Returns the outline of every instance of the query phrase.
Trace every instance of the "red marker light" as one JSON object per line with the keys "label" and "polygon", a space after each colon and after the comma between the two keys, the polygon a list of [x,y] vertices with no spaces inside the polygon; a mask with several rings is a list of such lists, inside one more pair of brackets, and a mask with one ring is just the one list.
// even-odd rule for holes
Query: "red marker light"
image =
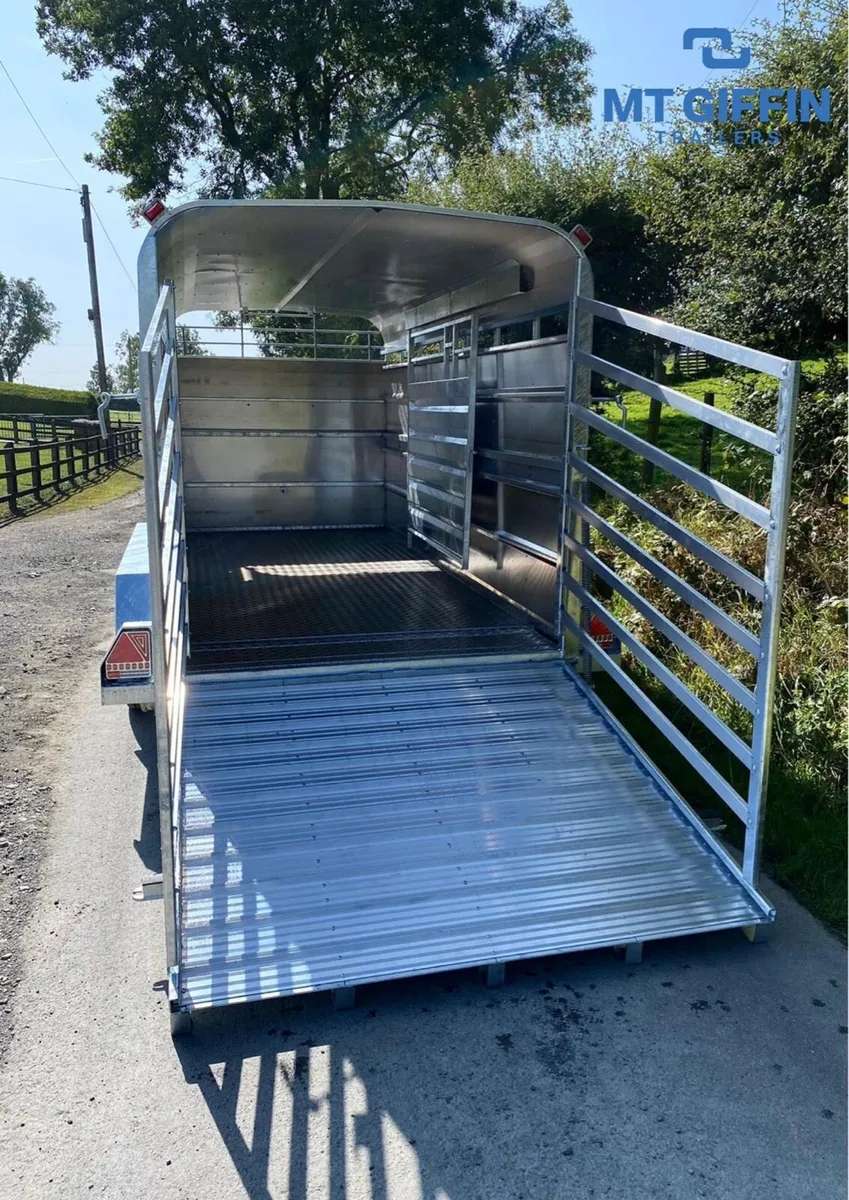
{"label": "red marker light", "polygon": [[165,205],[160,200],[156,199],[143,211],[143,215],[148,222],[152,224],[165,210]]}
{"label": "red marker light", "polygon": [[591,234],[586,228],[577,223],[570,232],[573,237],[584,247],[588,246],[593,239]]}

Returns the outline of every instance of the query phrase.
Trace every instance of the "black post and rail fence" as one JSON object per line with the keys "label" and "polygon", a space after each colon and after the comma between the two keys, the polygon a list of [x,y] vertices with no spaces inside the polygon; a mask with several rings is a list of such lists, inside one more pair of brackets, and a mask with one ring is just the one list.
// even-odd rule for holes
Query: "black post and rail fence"
{"label": "black post and rail fence", "polygon": [[49,492],[59,492],[65,484],[78,486],[103,472],[114,470],[121,462],[137,458],[141,451],[141,430],[137,423],[114,429],[105,437],[89,430],[96,422],[70,422],[41,417],[31,419],[38,422],[37,432],[48,430],[52,437],[9,437],[9,425],[14,422],[14,433],[33,432],[29,417],[5,417],[0,418],[0,505],[7,504],[11,515],[22,515],[21,501],[31,498],[43,503]]}

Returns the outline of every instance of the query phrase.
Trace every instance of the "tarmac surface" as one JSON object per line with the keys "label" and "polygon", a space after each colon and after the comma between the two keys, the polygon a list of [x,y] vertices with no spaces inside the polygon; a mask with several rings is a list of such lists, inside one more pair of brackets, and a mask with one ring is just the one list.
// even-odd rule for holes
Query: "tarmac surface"
{"label": "tarmac surface", "polygon": [[846,949],[787,895],[769,886],[780,915],[767,943],[751,946],[738,932],[650,944],[639,967],[601,952],[512,965],[504,988],[487,989],[472,971],[361,989],[357,1009],[335,1013],[326,995],[197,1014],[192,1037],[171,1041],[163,987],[164,945],[160,902],[135,903],[132,889],[159,866],[151,717],[99,706],[96,664],[109,635],[108,620],[79,662],[86,666],[46,734],[54,798],[39,886],[21,942],[21,979],[13,1003],[13,1037],[0,1078],[0,1197],[21,1200],[176,1197],[192,1200],[581,1200],[585,1197],[734,1200],[842,1200],[846,1194]]}

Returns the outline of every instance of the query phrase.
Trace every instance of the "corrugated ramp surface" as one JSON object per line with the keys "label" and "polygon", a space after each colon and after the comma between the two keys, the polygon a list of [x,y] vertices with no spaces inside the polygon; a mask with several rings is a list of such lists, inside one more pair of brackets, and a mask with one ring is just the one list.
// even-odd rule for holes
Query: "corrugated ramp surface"
{"label": "corrugated ramp surface", "polygon": [[189,679],[185,722],[182,811],[182,1005],[191,1008],[325,989],[447,969],[754,923],[764,918],[751,899],[660,791],[555,661],[309,673],[260,674],[244,679]]}

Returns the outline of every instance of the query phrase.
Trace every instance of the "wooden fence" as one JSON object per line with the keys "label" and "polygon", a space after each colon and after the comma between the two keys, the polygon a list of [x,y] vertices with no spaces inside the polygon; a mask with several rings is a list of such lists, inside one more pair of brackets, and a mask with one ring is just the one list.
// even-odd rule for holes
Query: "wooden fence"
{"label": "wooden fence", "polygon": [[41,502],[46,491],[59,489],[66,484],[77,484],[102,471],[114,469],[120,462],[138,457],[141,450],[141,428],[137,425],[115,430],[105,439],[99,433],[79,435],[78,431],[46,441],[7,441],[2,449],[2,469],[0,473],[0,504],[7,504],[11,513],[18,516],[21,512],[20,501],[32,497]]}
{"label": "wooden fence", "polygon": [[[0,442],[10,441],[29,443],[39,441],[49,441],[68,436],[78,437],[88,433],[93,434],[99,431],[99,424],[96,419],[84,417],[56,417],[40,414],[30,414],[0,413]],[[126,413],[118,415],[110,412],[110,425],[112,429],[120,429],[138,424],[138,414]]]}

